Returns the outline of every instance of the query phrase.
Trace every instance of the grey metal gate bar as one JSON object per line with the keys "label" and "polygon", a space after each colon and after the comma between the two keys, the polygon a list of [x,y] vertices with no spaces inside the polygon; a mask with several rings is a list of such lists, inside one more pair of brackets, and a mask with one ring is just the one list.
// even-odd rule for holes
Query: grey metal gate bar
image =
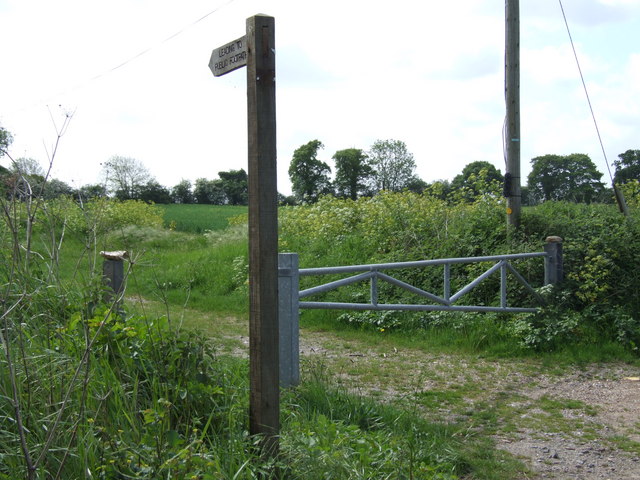
{"label": "grey metal gate bar", "polygon": [[[541,303],[541,298],[510,262],[515,260],[541,257],[546,259],[549,255],[545,251],[536,253],[514,254],[493,256],[443,259],[408,262],[299,269],[299,276],[305,276],[363,272],[356,275],[300,291],[298,297],[300,299],[366,280],[370,280],[371,284],[370,303],[318,302],[299,302],[299,308],[330,309],[438,311],[436,310],[459,311],[510,312],[514,313],[535,312],[537,308],[508,307],[507,302],[507,272],[513,273],[517,281]],[[444,293],[442,297],[381,272],[381,270],[390,270],[433,266],[444,265]],[[453,304],[499,270],[501,278],[501,303],[499,307],[474,306],[457,306]],[[433,301],[436,305],[418,305],[378,304],[378,280],[382,280],[422,297]],[[451,264],[495,262],[495,264],[452,296],[451,294]]]}

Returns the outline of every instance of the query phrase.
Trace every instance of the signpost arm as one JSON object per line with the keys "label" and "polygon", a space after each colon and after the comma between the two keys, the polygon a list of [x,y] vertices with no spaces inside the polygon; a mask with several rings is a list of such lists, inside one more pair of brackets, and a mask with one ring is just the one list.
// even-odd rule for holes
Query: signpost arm
{"label": "signpost arm", "polygon": [[247,19],[246,29],[247,49],[248,151],[249,209],[250,338],[250,433],[263,435],[263,455],[270,457],[278,454],[279,415],[279,334],[278,311],[278,261],[276,139],[275,80],[275,50],[274,17],[257,15]]}

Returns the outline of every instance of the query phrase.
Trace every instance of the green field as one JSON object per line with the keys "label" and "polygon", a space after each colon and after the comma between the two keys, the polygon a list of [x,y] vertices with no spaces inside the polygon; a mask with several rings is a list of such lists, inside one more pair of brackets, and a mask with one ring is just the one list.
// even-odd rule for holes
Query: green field
{"label": "green field", "polygon": [[230,206],[186,204],[168,204],[164,205],[157,205],[164,210],[164,223],[165,227],[174,229],[179,231],[193,233],[202,233],[208,230],[211,231],[222,230],[228,226],[228,219],[237,216],[247,214],[249,208],[245,206]]}

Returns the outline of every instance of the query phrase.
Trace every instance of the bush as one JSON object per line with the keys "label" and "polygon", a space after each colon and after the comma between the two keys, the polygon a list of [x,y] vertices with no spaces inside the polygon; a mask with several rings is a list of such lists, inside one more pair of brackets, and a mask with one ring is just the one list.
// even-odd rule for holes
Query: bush
{"label": "bush", "polygon": [[159,228],[163,225],[162,211],[161,207],[138,200],[127,200],[123,201],[106,198],[97,198],[85,203],[77,203],[69,197],[60,197],[55,200],[47,202],[45,206],[46,219],[58,226],[64,225],[75,232],[84,234],[91,232],[100,235],[130,225]]}
{"label": "bush", "polygon": [[614,306],[621,307],[636,318],[640,312],[640,298],[632,293],[637,291],[640,278],[640,217],[637,210],[631,218],[624,217],[611,205],[587,205],[559,202],[548,202],[528,211],[523,218],[523,226],[530,236],[537,230],[540,237],[553,234],[561,236],[564,240],[564,265],[566,280],[564,288],[570,292],[564,304],[579,311],[592,306],[603,309],[609,309]]}

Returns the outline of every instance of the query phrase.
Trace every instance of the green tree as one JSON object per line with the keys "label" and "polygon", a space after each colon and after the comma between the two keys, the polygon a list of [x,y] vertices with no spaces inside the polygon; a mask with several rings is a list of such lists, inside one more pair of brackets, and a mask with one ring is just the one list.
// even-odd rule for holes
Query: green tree
{"label": "green tree", "polygon": [[49,178],[44,184],[42,191],[42,195],[44,199],[50,199],[57,198],[64,195],[68,196],[72,196],[76,194],[76,190],[65,182],[55,178]]}
{"label": "green tree", "polygon": [[528,177],[528,187],[531,201],[565,200],[580,203],[590,203],[598,199],[604,191],[604,185],[600,180],[602,175],[591,160],[586,154],[574,154],[563,156],[550,154],[531,159],[532,169]]}
{"label": "green tree", "polygon": [[411,192],[418,194],[422,194],[428,189],[429,185],[428,183],[420,178],[416,174],[406,183],[406,189]]}
{"label": "green tree", "polygon": [[11,166],[3,180],[3,190],[12,192],[18,198],[24,200],[29,197],[38,197],[42,196],[45,183],[45,171],[35,159],[23,157],[15,159],[9,157],[11,161]]}
{"label": "green tree", "polygon": [[377,192],[385,190],[394,191],[401,191],[407,187],[413,178],[416,166],[413,156],[408,150],[404,142],[397,140],[377,140],[372,146],[368,154],[369,161],[375,172],[373,176],[373,189]]}
{"label": "green tree", "polygon": [[36,177],[44,180],[46,173],[44,169],[38,161],[32,158],[21,157],[12,162],[12,171],[20,175],[28,177]]}
{"label": "green tree", "polygon": [[192,186],[190,181],[183,179],[177,185],[172,188],[171,192],[171,196],[174,203],[183,204],[190,204],[194,203],[194,197],[192,191]]}
{"label": "green tree", "polygon": [[8,153],[8,149],[12,142],[13,138],[10,132],[9,132],[0,125],[0,157],[1,157]]}
{"label": "green tree", "polygon": [[199,204],[211,204],[209,197],[209,188],[212,182],[212,181],[206,178],[202,177],[196,179],[194,185],[193,191],[195,202]]}
{"label": "green tree", "polygon": [[139,161],[133,158],[120,156],[113,156],[103,164],[103,173],[107,185],[119,200],[138,199],[142,185],[153,179],[144,165]]}
{"label": "green tree", "polygon": [[278,193],[278,205],[281,206],[295,206],[296,202],[295,196],[291,195],[285,195],[279,192]]}
{"label": "green tree", "polygon": [[212,180],[204,178],[196,178],[193,194],[194,192],[195,201],[199,204],[206,204],[223,205],[227,203],[227,199],[220,179]]}
{"label": "green tree", "polygon": [[220,179],[220,186],[226,198],[226,203],[233,205],[247,205],[248,201],[248,177],[246,172],[243,168],[239,170],[231,170],[218,172]]}
{"label": "green tree", "polygon": [[447,180],[438,180],[426,185],[422,193],[429,196],[437,198],[441,200],[446,200],[449,198],[451,191],[451,182]]}
{"label": "green tree", "polygon": [[614,161],[613,164],[616,169],[614,176],[614,183],[619,184],[623,184],[633,180],[640,180],[640,150],[630,150],[618,155],[618,160]]}
{"label": "green tree", "polygon": [[321,195],[325,194],[332,193],[331,182],[329,176],[331,169],[326,163],[317,159],[317,151],[325,146],[318,140],[312,140],[294,151],[293,157],[288,170],[289,176],[292,183],[292,191],[298,202],[303,203],[313,203],[317,201]]}
{"label": "green tree", "polygon": [[102,184],[88,184],[84,185],[78,189],[77,195],[80,201],[84,202],[88,200],[107,197],[108,191],[106,185]]}
{"label": "green tree", "polygon": [[[10,170],[1,165],[0,166],[0,195],[4,195],[10,190],[11,180],[12,175]],[[13,139],[11,134],[0,125],[0,157],[1,159],[4,155],[8,155],[8,149]]]}
{"label": "green tree", "polygon": [[369,165],[366,154],[360,149],[352,148],[338,151],[332,157],[335,163],[336,169],[336,175],[334,185],[338,196],[355,200],[361,195],[366,195],[370,192],[369,185],[369,181],[374,173],[373,168]]}
{"label": "green tree", "polygon": [[147,183],[140,187],[139,194],[139,199],[149,203],[163,204],[167,204],[171,203],[172,199],[170,191],[165,187],[155,180],[151,178]]}
{"label": "green tree", "polygon": [[500,171],[492,164],[486,161],[475,161],[466,165],[460,174],[456,175],[451,183],[452,194],[457,198],[467,201],[471,201],[485,194],[497,194],[501,189],[504,178]]}

